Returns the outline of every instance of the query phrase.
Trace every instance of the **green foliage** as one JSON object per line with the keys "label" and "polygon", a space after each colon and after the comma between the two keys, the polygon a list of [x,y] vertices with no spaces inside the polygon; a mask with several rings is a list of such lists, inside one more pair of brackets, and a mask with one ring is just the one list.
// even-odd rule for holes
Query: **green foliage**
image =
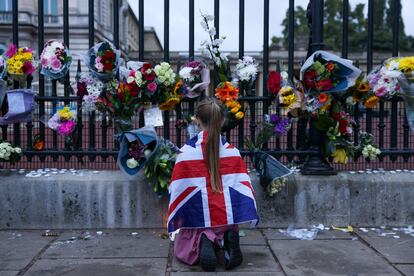
{"label": "green foliage", "polygon": [[[373,20],[374,24],[374,32],[373,49],[377,51],[390,51],[392,48],[392,32],[393,20],[392,16],[393,10],[392,4],[393,0],[376,0],[374,7],[374,16]],[[331,49],[336,51],[340,51],[342,47],[342,32],[343,10],[343,1],[333,0],[325,0],[324,15],[324,42],[327,49]],[[354,8],[349,7],[349,19],[348,32],[349,50],[360,52],[366,50],[367,40],[367,19],[364,15],[365,4],[359,2]],[[298,5],[295,10],[295,37],[308,37],[309,33],[308,22],[306,16],[306,9]],[[414,37],[405,35],[403,18],[400,16],[399,27],[399,44],[401,50],[410,50],[414,45]],[[283,31],[282,30],[284,44],[287,48],[288,40],[288,12],[287,10],[285,19],[282,21]],[[275,44],[281,38],[272,37],[272,44]],[[400,15],[401,13],[402,5],[400,5]]]}
{"label": "green foliage", "polygon": [[168,140],[162,139],[160,142],[160,147],[154,155],[151,160],[149,160],[145,167],[144,172],[145,177],[149,179],[153,187],[155,193],[162,194],[167,192],[169,182],[171,178],[172,173],[175,163],[178,152],[178,148]]}

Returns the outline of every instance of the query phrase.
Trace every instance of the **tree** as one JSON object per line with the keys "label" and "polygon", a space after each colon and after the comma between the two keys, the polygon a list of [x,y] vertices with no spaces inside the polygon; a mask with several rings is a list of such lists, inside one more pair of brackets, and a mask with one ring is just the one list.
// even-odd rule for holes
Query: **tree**
{"label": "tree", "polygon": [[[393,5],[393,0],[375,0],[373,8],[373,27],[374,31],[373,44],[373,49],[377,51],[391,51],[392,47]],[[338,52],[342,47],[342,33],[343,11],[343,2],[336,0],[325,0],[324,13],[324,42],[327,49],[332,49]],[[353,9],[349,6],[348,31],[348,38],[349,44],[348,46],[350,51],[362,51],[366,50],[367,44],[367,27],[368,21],[364,14],[365,4],[359,3]],[[295,7],[295,37],[304,36],[309,36],[309,29],[307,25],[306,10],[300,6]],[[414,37],[405,35],[403,18],[400,17],[399,24],[399,44],[401,50],[405,50],[412,49],[414,42]],[[283,29],[282,34],[283,43],[286,48],[288,41],[288,10],[285,18],[282,22]],[[400,15],[402,8],[400,4]]]}

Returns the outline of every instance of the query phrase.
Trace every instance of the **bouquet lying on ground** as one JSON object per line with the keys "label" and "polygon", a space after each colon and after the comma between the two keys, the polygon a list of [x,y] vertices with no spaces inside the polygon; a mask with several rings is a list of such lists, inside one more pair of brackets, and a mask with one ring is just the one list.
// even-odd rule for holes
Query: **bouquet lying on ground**
{"label": "bouquet lying on ground", "polygon": [[189,61],[182,67],[179,72],[179,76],[183,83],[183,97],[191,98],[195,98],[205,93],[208,88],[210,81],[210,71],[206,64],[200,61]]}
{"label": "bouquet lying on ground", "polygon": [[150,181],[153,184],[155,193],[162,194],[167,192],[168,184],[170,181],[173,169],[176,159],[179,150],[176,145],[165,139],[161,139],[159,148],[154,154],[152,158],[145,166],[144,174]]}
{"label": "bouquet lying on ground", "polygon": [[60,135],[65,137],[69,137],[75,129],[76,123],[76,109],[72,108],[68,106],[61,107],[63,108],[58,109],[56,113],[48,120],[48,127],[49,127],[54,130]]}
{"label": "bouquet lying on ground", "polygon": [[[220,46],[225,38],[226,37],[214,38],[216,32],[215,27],[210,25],[214,18],[213,16],[201,13],[202,19],[201,24],[203,28],[209,35],[209,41],[205,40],[201,45],[203,46],[203,52],[211,58],[218,67],[218,78],[220,82],[215,89],[215,96],[224,104],[226,116],[222,131],[228,131],[236,127],[244,117],[244,110],[241,104],[237,100],[239,97],[239,88],[235,86],[232,82],[228,81],[227,74],[227,65],[226,63],[228,60],[226,55],[220,52]],[[245,74],[243,77],[251,76],[251,74]]]}
{"label": "bouquet lying on ground", "polygon": [[64,44],[64,43],[53,40],[49,40],[46,44],[41,54],[40,58],[41,70],[41,74],[45,75],[45,76],[55,80],[60,79],[64,77],[68,71],[72,62],[72,58],[69,53],[68,48]]}
{"label": "bouquet lying on ground", "polygon": [[12,164],[14,164],[20,160],[21,155],[22,151],[21,148],[17,147],[13,147],[9,142],[0,140],[0,162],[9,162]]}
{"label": "bouquet lying on ground", "polygon": [[107,81],[113,79],[116,75],[118,70],[120,59],[120,51],[116,49],[111,43],[106,41],[100,43],[96,45],[90,49],[85,57],[85,62],[88,67],[95,76],[99,79],[103,81]]}
{"label": "bouquet lying on ground", "polygon": [[120,145],[120,149],[118,154],[117,163],[120,169],[129,176],[134,177],[138,176],[139,171],[145,166],[145,164],[151,160],[154,153],[158,151],[159,145],[159,140],[155,131],[153,127],[144,127],[142,128],[123,132],[116,137]]}
{"label": "bouquet lying on ground", "polygon": [[7,71],[10,77],[15,80],[19,82],[21,87],[25,87],[24,83],[27,76],[31,76],[36,70],[37,65],[34,59],[33,52],[31,48],[26,47],[22,47],[17,49],[16,45],[11,44],[6,52],[7,62]]}

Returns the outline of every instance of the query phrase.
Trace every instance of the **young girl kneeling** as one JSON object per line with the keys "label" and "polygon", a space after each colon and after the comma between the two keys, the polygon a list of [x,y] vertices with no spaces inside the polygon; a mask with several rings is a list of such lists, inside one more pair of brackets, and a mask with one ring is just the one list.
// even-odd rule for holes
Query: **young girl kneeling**
{"label": "young girl kneeling", "polygon": [[241,264],[243,259],[239,244],[238,224],[249,222],[256,225],[258,221],[254,192],[244,162],[236,148],[225,141],[221,135],[221,130],[224,120],[224,111],[222,105],[215,99],[207,98],[198,105],[196,112],[197,123],[202,131],[181,148],[173,172],[169,189],[170,197],[168,221],[168,233],[179,231],[175,238],[174,251],[176,258],[190,266],[199,262],[205,271],[215,271],[217,263],[215,249],[222,248],[224,252],[226,269],[231,269]]}

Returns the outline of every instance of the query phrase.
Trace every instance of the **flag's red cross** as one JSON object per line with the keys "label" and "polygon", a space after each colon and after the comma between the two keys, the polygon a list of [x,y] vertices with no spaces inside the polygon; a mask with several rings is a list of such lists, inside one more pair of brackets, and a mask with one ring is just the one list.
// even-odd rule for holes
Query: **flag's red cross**
{"label": "flag's red cross", "polygon": [[[211,185],[211,178],[210,173],[207,168],[206,162],[205,160],[190,160],[188,161],[182,161],[176,164],[174,169],[174,173],[172,177],[171,182],[175,180],[188,178],[205,177],[206,179],[206,185],[208,200],[211,226],[226,225],[227,223],[227,218],[223,187],[221,186],[221,192],[213,192]],[[239,156],[233,156],[231,157],[224,157],[220,158],[220,175],[243,173],[247,173],[247,171],[243,159]],[[184,190],[174,201],[169,208],[169,215],[185,197],[198,187],[192,186]],[[201,144],[203,152],[204,159],[206,158],[205,152],[206,136],[206,132],[204,132],[203,140]],[[253,191],[249,181],[242,181],[241,183]],[[234,148],[230,144],[227,148]]]}

